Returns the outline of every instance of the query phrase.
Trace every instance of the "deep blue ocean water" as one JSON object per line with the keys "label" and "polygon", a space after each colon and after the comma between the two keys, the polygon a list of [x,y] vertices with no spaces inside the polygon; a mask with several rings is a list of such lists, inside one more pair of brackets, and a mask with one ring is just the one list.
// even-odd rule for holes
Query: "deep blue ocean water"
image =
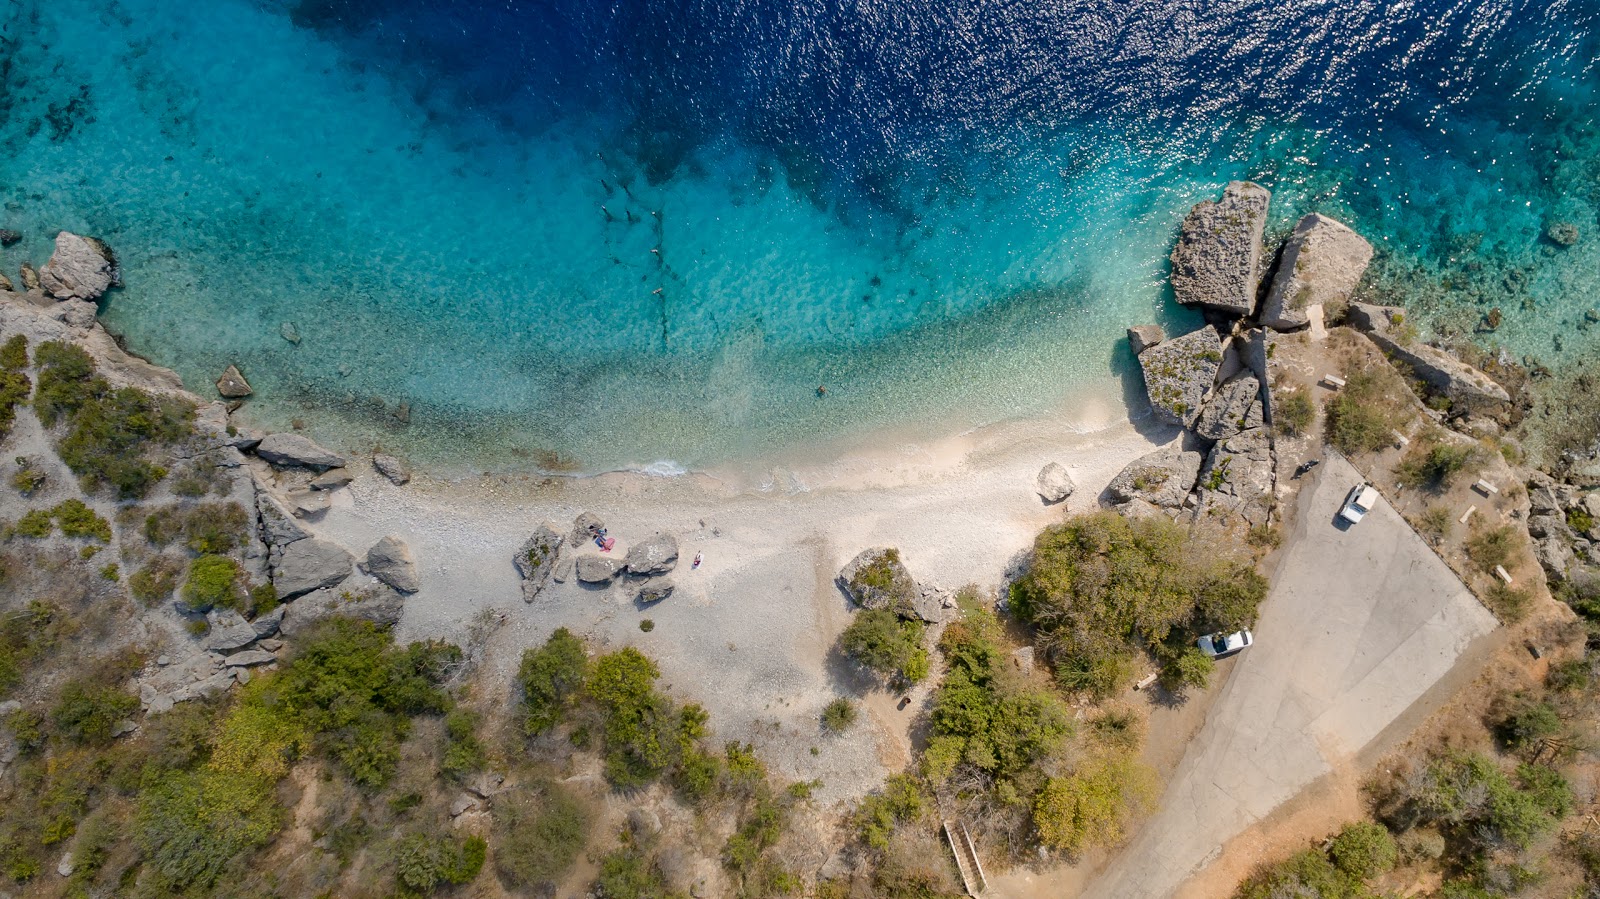
{"label": "deep blue ocean water", "polygon": [[[1128,0],[1091,0],[546,2],[433,0],[0,1],[0,224],[28,235],[0,264],[43,263],[57,228],[97,234],[119,251],[127,283],[103,312],[131,346],[203,386],[236,361],[258,390],[249,414],[274,427],[301,418],[318,436],[484,467],[607,468],[666,460],[697,467],[888,429],[927,436],[1005,417],[1072,407],[1072,398],[1127,389],[1123,327],[1147,319],[1186,329],[1195,319],[1169,302],[1165,261],[1183,212],[1233,177],[1253,177],[1275,190],[1271,229],[1281,235],[1306,211],[1346,219],[1380,247],[1375,291],[1414,307],[1436,331],[1470,330],[1494,307],[1505,323],[1481,340],[1551,364],[1581,362],[1595,351],[1583,313],[1600,302],[1600,3],[1504,0]],[[1564,250],[1540,236],[1552,221],[1576,223],[1584,239]]]}

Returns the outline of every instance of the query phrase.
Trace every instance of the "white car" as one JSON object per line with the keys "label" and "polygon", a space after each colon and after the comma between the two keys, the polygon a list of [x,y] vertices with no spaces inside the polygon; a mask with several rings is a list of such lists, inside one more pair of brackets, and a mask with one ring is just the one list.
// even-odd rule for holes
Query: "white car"
{"label": "white car", "polygon": [[1353,525],[1358,524],[1377,504],[1379,497],[1378,491],[1370,485],[1363,483],[1355,486],[1350,492],[1338,516]]}
{"label": "white car", "polygon": [[1225,658],[1240,652],[1253,644],[1253,634],[1248,630],[1244,630],[1226,635],[1219,633],[1202,636],[1197,642],[1198,647],[1202,653],[1213,659]]}

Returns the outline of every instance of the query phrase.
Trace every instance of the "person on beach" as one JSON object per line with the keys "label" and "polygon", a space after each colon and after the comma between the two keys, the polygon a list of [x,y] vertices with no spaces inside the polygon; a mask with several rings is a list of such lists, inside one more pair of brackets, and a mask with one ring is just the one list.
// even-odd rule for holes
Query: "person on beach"
{"label": "person on beach", "polygon": [[700,566],[702,561],[702,557],[701,553],[697,552],[692,561],[692,569],[698,569]]}

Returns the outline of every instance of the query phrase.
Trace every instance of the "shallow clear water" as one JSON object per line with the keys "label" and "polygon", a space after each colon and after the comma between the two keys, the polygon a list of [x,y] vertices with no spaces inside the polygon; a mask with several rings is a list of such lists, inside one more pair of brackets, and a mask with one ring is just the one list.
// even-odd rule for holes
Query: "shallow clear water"
{"label": "shallow clear water", "polygon": [[[1552,363],[1593,353],[1583,312],[1600,301],[1600,171],[1594,2],[1284,0],[1193,4],[1178,0],[840,4],[802,0],[478,4],[416,0],[185,3],[0,0],[5,67],[0,73],[0,224],[28,235],[0,263],[42,262],[58,227],[100,235],[120,252],[127,283],[104,312],[132,346],[203,386],[236,361],[258,389],[250,413],[271,426],[302,418],[320,436],[396,447],[429,461],[592,470],[664,460],[695,467],[888,428],[925,435],[1054,408],[1127,372],[1118,341],[1126,324],[1155,319],[1180,329],[1195,321],[1164,294],[1165,259],[1182,213],[1233,177],[1254,177],[1275,190],[1273,230],[1314,209],[1348,220],[1381,247],[1377,289],[1423,311],[1437,329],[1471,329],[1492,306],[1506,322],[1485,339]],[[1563,251],[1539,236],[1551,220],[1575,222],[1585,239]]]}

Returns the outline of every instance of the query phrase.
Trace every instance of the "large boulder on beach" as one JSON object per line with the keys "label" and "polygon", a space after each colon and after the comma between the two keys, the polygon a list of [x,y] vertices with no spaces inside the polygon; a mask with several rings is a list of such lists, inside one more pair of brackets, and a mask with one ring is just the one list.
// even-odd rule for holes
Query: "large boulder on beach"
{"label": "large boulder on beach", "polygon": [[57,300],[97,300],[112,286],[119,283],[119,274],[114,255],[102,241],[62,231],[55,238],[55,249],[50,259],[38,272],[39,286]]}
{"label": "large boulder on beach", "polygon": [[630,547],[626,555],[625,564],[630,573],[637,576],[654,576],[669,573],[675,566],[678,559],[678,545],[675,537],[668,533],[658,532]]}
{"label": "large boulder on beach", "polygon": [[1127,328],[1127,334],[1131,350],[1135,356],[1142,354],[1145,350],[1157,345],[1165,340],[1164,330],[1158,325],[1148,324],[1134,326]]}
{"label": "large boulder on beach", "polygon": [[1250,373],[1240,373],[1220,386],[1206,405],[1195,425],[1195,433],[1210,440],[1223,440],[1248,429],[1260,427],[1263,423],[1260,382]]}
{"label": "large boulder on beach", "polygon": [[1281,331],[1292,330],[1309,324],[1308,307],[1338,305],[1347,302],[1366,271],[1373,254],[1372,245],[1342,222],[1313,212],[1301,219],[1284,249],[1279,268],[1262,309],[1261,320],[1264,325]]}
{"label": "large boulder on beach", "polygon": [[300,467],[323,470],[345,466],[346,460],[341,456],[324,448],[302,435],[290,433],[274,433],[263,438],[253,451],[260,458],[278,467]]}
{"label": "large boulder on beach", "polygon": [[1228,183],[1220,201],[1205,201],[1195,206],[1183,222],[1178,242],[1171,255],[1171,281],[1177,302],[1202,307],[1241,317],[1254,314],[1259,283],[1263,231],[1271,193],[1266,189],[1247,180]]}
{"label": "large boulder on beach", "polygon": [[1069,498],[1075,489],[1075,485],[1068,472],[1060,463],[1050,462],[1043,467],[1036,480],[1035,490],[1045,503],[1057,503]]}
{"label": "large boulder on beach", "polygon": [[563,544],[563,536],[548,524],[543,524],[520,546],[513,560],[522,582],[524,600],[531,603],[548,581],[557,564]]}
{"label": "large boulder on beach", "polygon": [[837,577],[837,582],[855,604],[866,609],[889,609],[910,618],[921,596],[921,590],[902,562],[898,550],[893,548],[878,547],[862,551],[841,569]]}
{"label": "large boulder on beach", "polygon": [[412,475],[408,466],[401,460],[391,455],[376,452],[373,457],[373,463],[375,470],[396,486],[403,486],[409,483]]}
{"label": "large boulder on beach", "polygon": [[1228,522],[1238,517],[1251,526],[1267,524],[1274,499],[1275,459],[1270,436],[1264,428],[1256,427],[1235,434],[1217,443],[1212,449],[1198,477],[1194,517]]}
{"label": "large boulder on beach", "polygon": [[568,540],[568,545],[574,548],[580,547],[593,541],[596,533],[605,529],[605,522],[601,517],[589,512],[584,512],[575,517]]}
{"label": "large boulder on beach", "polygon": [[576,565],[576,575],[579,581],[588,584],[603,584],[611,581],[625,568],[621,561],[612,557],[592,554],[577,556]]}
{"label": "large boulder on beach", "polygon": [[1215,328],[1208,326],[1200,330],[1162,343],[1145,351],[1139,358],[1151,404],[1157,418],[1163,422],[1189,427],[1200,417],[1207,396],[1212,389],[1223,358],[1221,340]]}
{"label": "large boulder on beach", "polygon": [[287,637],[293,637],[318,622],[335,615],[373,623],[381,627],[391,627],[399,621],[404,607],[404,596],[387,586],[375,585],[358,591],[320,589],[305,595],[286,607],[280,625],[280,632]]}
{"label": "large boulder on beach", "polygon": [[306,538],[289,544],[279,553],[273,572],[272,581],[281,600],[287,600],[318,589],[337,585],[350,575],[354,564],[354,557],[339,545],[317,538]]}
{"label": "large boulder on beach", "polygon": [[641,585],[635,597],[636,601],[642,604],[651,604],[662,601],[670,597],[675,592],[675,583],[669,578],[652,578]]}
{"label": "large boulder on beach", "polygon": [[401,593],[410,594],[417,592],[420,586],[414,555],[406,542],[396,535],[387,535],[370,548],[361,567],[363,571]]}
{"label": "large boulder on beach", "polygon": [[236,366],[230,364],[216,383],[216,387],[220,396],[229,399],[240,399],[250,396],[254,391]]}
{"label": "large boulder on beach", "polygon": [[1394,307],[1352,303],[1346,318],[1351,325],[1362,331],[1390,358],[1409,367],[1417,378],[1434,390],[1450,399],[1453,411],[1476,412],[1496,412],[1510,402],[1510,395],[1505,389],[1482,372],[1443,350],[1408,338],[1397,330],[1404,322],[1404,311]]}
{"label": "large boulder on beach", "polygon": [[1140,503],[1160,509],[1179,509],[1194,486],[1204,461],[1201,453],[1170,448],[1156,451],[1141,457],[1123,469],[1106,488],[1106,497],[1110,506],[1119,507],[1132,503]]}

